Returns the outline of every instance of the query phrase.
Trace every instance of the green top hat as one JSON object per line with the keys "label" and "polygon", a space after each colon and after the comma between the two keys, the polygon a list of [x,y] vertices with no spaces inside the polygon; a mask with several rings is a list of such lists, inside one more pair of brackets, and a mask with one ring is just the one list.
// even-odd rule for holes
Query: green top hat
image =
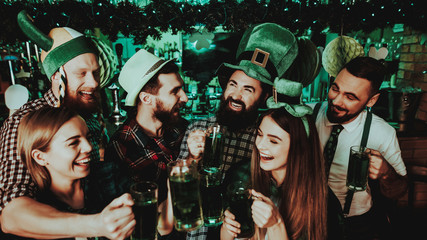
{"label": "green top hat", "polygon": [[236,55],[237,65],[224,63],[218,68],[217,73],[221,87],[225,88],[227,82],[232,73],[236,70],[242,70],[245,74],[266,84],[273,85],[274,78],[280,77],[284,74],[293,62],[298,53],[298,44],[294,35],[287,29],[279,25],[272,23],[263,23],[251,27],[246,30],[239,44]]}

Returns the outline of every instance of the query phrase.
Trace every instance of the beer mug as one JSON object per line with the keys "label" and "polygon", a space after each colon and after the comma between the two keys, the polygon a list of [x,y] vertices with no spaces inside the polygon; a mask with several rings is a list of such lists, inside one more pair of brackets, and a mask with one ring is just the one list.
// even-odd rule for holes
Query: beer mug
{"label": "beer mug", "polygon": [[152,240],[156,239],[157,232],[158,214],[158,187],[156,183],[148,181],[133,183],[130,188],[130,193],[134,201],[133,212],[135,216],[136,224],[135,229],[131,236],[131,240]]}
{"label": "beer mug", "polygon": [[370,155],[370,149],[365,147],[359,146],[352,146],[350,149],[349,166],[348,164],[347,179],[346,184],[349,190],[358,191],[362,191],[366,189],[367,185],[369,167]]}
{"label": "beer mug", "polygon": [[175,222],[175,228],[179,231],[192,231],[197,229],[203,225],[203,217],[201,205],[201,200],[199,188],[199,183],[197,165],[194,161],[186,160],[179,160],[168,163],[168,169],[172,203]]}

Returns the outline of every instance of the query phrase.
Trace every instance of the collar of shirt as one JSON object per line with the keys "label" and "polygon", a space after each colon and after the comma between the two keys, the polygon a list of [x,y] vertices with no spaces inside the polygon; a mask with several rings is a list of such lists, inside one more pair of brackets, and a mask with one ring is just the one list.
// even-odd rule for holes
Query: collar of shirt
{"label": "collar of shirt", "polygon": [[155,141],[166,142],[164,143],[172,145],[176,144],[176,140],[180,137],[180,132],[178,128],[174,128],[170,131],[165,132],[163,136],[158,138],[153,138],[148,136],[143,130],[137,122],[136,119],[133,118],[128,121],[128,123],[124,125],[127,130],[128,131],[123,131],[124,137],[126,138],[131,136],[130,132],[133,132],[134,134],[138,139],[137,139],[140,144],[141,145],[147,147],[151,145],[150,142]]}
{"label": "collar of shirt", "polygon": [[43,97],[49,105],[49,106],[56,107],[59,100],[56,98],[54,94],[52,89],[49,89],[44,95]]}
{"label": "collar of shirt", "polygon": [[[344,128],[346,131],[350,132],[354,131],[357,127],[364,123],[364,121],[366,118],[366,110],[363,110],[353,121],[343,124],[341,124]],[[325,126],[331,128],[332,128],[333,125],[338,125],[335,123],[331,123],[326,116]],[[326,114],[325,112],[324,114]]]}

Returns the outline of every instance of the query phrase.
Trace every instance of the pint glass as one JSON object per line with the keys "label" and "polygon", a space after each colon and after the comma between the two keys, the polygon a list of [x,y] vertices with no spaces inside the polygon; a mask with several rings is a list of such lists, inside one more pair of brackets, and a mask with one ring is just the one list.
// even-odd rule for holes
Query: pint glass
{"label": "pint glass", "polygon": [[200,171],[200,188],[202,200],[202,204],[204,223],[205,226],[216,226],[222,224],[223,204],[223,198],[221,182],[221,173],[220,168],[210,167],[208,168],[202,168]]}
{"label": "pint glass", "polygon": [[131,236],[131,240],[152,240],[156,239],[157,232],[158,214],[158,188],[156,183],[147,181],[133,183],[130,188],[130,193],[134,201],[133,212],[135,216],[136,224],[135,229]]}

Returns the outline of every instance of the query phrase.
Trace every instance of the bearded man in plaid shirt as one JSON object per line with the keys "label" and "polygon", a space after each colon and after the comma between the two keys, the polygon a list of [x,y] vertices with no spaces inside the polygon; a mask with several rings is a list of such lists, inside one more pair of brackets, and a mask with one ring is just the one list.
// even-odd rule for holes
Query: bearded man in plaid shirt
{"label": "bearded man in plaid shirt", "polygon": [[[218,78],[221,86],[224,91],[221,100],[220,106],[216,115],[207,119],[194,122],[189,125],[181,145],[181,151],[179,159],[193,159],[197,161],[201,160],[204,148],[204,139],[206,130],[210,126],[218,124],[226,127],[224,148],[220,166],[223,180],[222,184],[223,190],[230,183],[236,180],[250,180],[250,162],[257,130],[255,126],[259,113],[259,108],[264,107],[265,101],[272,92],[273,81],[278,77],[282,77],[292,64],[298,53],[298,47],[296,39],[290,31],[276,24],[266,23],[253,26],[246,30],[239,44],[236,56],[236,65],[225,63],[221,65],[217,71]],[[204,226],[187,234],[187,239],[219,239],[219,232],[220,226],[214,227]]]}
{"label": "bearded man in plaid shirt", "polygon": [[177,158],[179,151],[179,147],[188,122],[180,117],[180,109],[189,100],[183,89],[183,81],[179,73],[178,66],[171,60],[166,61],[145,50],[139,50],[126,62],[119,76],[119,83],[127,93],[125,106],[136,107],[136,113],[130,113],[125,123],[114,133],[106,150],[105,158],[106,162],[113,162],[117,164],[119,169],[114,173],[117,177],[119,193],[128,192],[131,184],[140,181],[154,181],[158,186],[159,220],[158,228],[158,239],[178,239],[176,231],[172,232],[173,228],[173,219],[170,202],[168,201],[167,172],[167,164]]}

